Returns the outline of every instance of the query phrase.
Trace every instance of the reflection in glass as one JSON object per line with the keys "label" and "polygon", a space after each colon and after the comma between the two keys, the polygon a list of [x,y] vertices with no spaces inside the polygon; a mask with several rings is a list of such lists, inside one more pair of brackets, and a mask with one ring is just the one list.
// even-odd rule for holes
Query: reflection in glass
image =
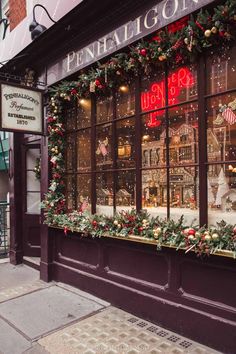
{"label": "reflection in glass", "polygon": [[96,130],[96,160],[97,168],[100,169],[108,169],[112,167],[112,135],[111,124],[105,124],[107,125],[98,126]]}
{"label": "reflection in glass", "polygon": [[97,173],[96,176],[96,213],[108,215],[113,215],[114,208],[113,205],[113,178],[112,173]]}
{"label": "reflection in glass", "polygon": [[167,188],[166,169],[156,169],[154,170],[146,170],[142,171],[142,208],[147,209],[149,213],[153,216],[159,216],[165,218],[167,215]]}
{"label": "reflection in glass", "polygon": [[212,98],[207,100],[207,117],[208,127],[207,131],[208,147],[208,161],[227,161],[236,159],[236,93],[232,93]]}
{"label": "reflection in glass", "polygon": [[91,209],[91,175],[87,174],[81,174],[77,175],[77,209],[83,212],[92,210]]}
{"label": "reflection in glass", "polygon": [[170,164],[176,164],[197,163],[198,157],[198,106],[196,103],[192,103],[169,109],[169,156]]}
{"label": "reflection in glass", "polygon": [[117,166],[120,167],[134,167],[135,161],[134,162],[135,154],[135,132],[134,119],[130,118],[128,119],[122,120],[118,122],[116,126],[117,134],[118,145],[117,150]]}
{"label": "reflection in glass", "polygon": [[66,109],[65,114],[66,130],[68,131],[76,129],[76,108],[75,104],[71,105],[70,107]]}
{"label": "reflection in glass", "polygon": [[66,154],[65,152],[66,158],[66,170],[68,171],[72,171],[74,166],[75,147],[75,135],[73,134],[67,134],[66,137]]}
{"label": "reflection in glass", "polygon": [[168,75],[168,104],[173,105],[190,100],[197,98],[197,69],[196,65],[192,65],[184,66],[178,68],[170,71]]}
{"label": "reflection in glass", "polygon": [[91,125],[91,100],[86,98],[87,99],[83,98],[78,101],[77,121],[78,128],[80,128],[87,127]]}
{"label": "reflection in glass", "polygon": [[75,208],[75,193],[76,189],[75,182],[75,175],[73,174],[67,174],[65,179],[66,189],[66,201],[67,209],[71,210]]}
{"label": "reflection in glass", "polygon": [[209,165],[208,168],[208,224],[214,224],[223,220],[231,224],[235,224],[236,210],[236,163],[232,165]]}
{"label": "reflection in glass", "polygon": [[97,101],[96,110],[96,121],[97,123],[101,123],[106,122],[112,120],[113,114],[113,100],[112,96],[110,96]]}
{"label": "reflection in glass", "polygon": [[225,91],[231,89],[235,89],[236,75],[236,48],[235,46],[230,49],[231,50],[225,49],[218,54],[212,52],[212,55],[208,56],[207,60],[206,71],[207,90],[207,94],[213,94]]}
{"label": "reflection in glass", "polygon": [[142,77],[141,86],[141,110],[144,112],[161,108],[165,106],[165,84],[164,71],[156,73],[156,72],[151,73],[151,75]]}
{"label": "reflection in glass", "polygon": [[119,118],[127,116],[134,115],[135,105],[135,97],[134,86],[128,85],[123,85],[119,87],[119,88],[116,95],[116,114],[117,118]]}
{"label": "reflection in glass", "polygon": [[170,191],[169,189],[170,197],[170,218],[175,220],[179,219],[184,214],[184,221],[190,225],[193,222],[198,223],[199,215],[198,209],[199,207],[199,185],[198,172],[197,168],[193,167],[178,167],[170,169]]}
{"label": "reflection in glass", "polygon": [[155,116],[155,121],[152,117],[152,113],[143,116],[142,121],[142,167],[148,167],[164,165],[165,163],[164,149],[166,141],[165,118],[164,111],[157,111],[158,115]]}
{"label": "reflection in glass", "polygon": [[121,171],[116,174],[116,209],[117,211],[124,210],[129,210],[135,207],[135,185],[136,184],[135,171]]}
{"label": "reflection in glass", "polygon": [[91,165],[91,132],[90,128],[85,130],[79,131],[77,137],[77,149],[78,153],[77,154],[77,169],[81,171],[82,170],[86,170],[90,169]]}

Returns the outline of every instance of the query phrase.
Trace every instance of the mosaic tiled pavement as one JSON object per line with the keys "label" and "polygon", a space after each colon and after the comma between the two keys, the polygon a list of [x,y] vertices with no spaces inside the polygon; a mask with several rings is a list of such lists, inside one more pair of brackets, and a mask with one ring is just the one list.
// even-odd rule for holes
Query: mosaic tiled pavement
{"label": "mosaic tiled pavement", "polygon": [[113,307],[109,307],[101,312],[39,340],[39,344],[47,351],[52,354],[120,354],[124,353],[131,354],[136,354],[140,353],[151,354],[167,353],[176,354],[188,353],[195,354],[213,354],[218,352],[164,329],[150,323],[121,310]]}

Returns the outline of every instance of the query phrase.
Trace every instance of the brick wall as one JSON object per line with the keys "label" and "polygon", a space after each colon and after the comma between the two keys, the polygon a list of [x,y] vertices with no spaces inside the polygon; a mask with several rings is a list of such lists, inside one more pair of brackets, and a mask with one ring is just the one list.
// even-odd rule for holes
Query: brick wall
{"label": "brick wall", "polygon": [[26,0],[9,0],[9,15],[10,27],[10,31],[12,31],[26,16]]}

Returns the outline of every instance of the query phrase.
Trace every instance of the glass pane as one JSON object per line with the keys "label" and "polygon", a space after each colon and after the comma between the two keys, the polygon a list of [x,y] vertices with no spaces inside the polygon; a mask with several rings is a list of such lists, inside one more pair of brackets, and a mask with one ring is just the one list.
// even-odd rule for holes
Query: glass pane
{"label": "glass pane", "polygon": [[170,164],[184,164],[197,163],[198,159],[198,105],[194,103],[177,107],[169,109],[169,152]]}
{"label": "glass pane", "polygon": [[40,191],[40,180],[36,178],[35,173],[34,171],[27,171],[27,191]]}
{"label": "glass pane", "polygon": [[97,101],[96,110],[97,108],[97,123],[101,123],[106,122],[112,120],[113,116],[113,99],[111,95],[110,97],[104,98],[100,100]]}
{"label": "glass pane", "polygon": [[70,108],[66,109],[65,113],[66,129],[67,130],[71,130],[76,129],[76,106],[74,103]]}
{"label": "glass pane", "polygon": [[163,218],[167,217],[167,199],[166,176],[166,169],[158,169],[156,170],[146,170],[142,171],[142,208],[147,209],[149,213],[153,216],[159,216]]}
{"label": "glass pane", "polygon": [[75,179],[75,175],[73,174],[68,174],[70,175],[66,175],[65,181],[66,185],[66,194],[67,208],[70,209],[74,209],[76,208],[75,201],[76,197],[75,190],[76,192]]}
{"label": "glass pane", "polygon": [[135,207],[135,183],[136,185],[135,171],[121,171],[116,174],[117,181],[116,179],[116,210],[118,211],[125,210],[129,210]]}
{"label": "glass pane", "polygon": [[41,211],[40,206],[41,199],[40,198],[40,193],[36,192],[37,193],[32,193],[28,192],[27,195],[27,213],[34,214],[40,214]]}
{"label": "glass pane", "polygon": [[32,149],[34,148],[31,148],[27,150],[26,155],[26,169],[29,170],[34,170],[36,163],[37,158],[40,158],[40,149],[38,148]]}
{"label": "glass pane", "polygon": [[96,213],[101,214],[112,216],[114,211],[113,202],[113,178],[112,173],[99,173],[97,174],[96,175]]}
{"label": "glass pane", "polygon": [[78,128],[81,128],[86,127],[91,125],[91,100],[89,99],[83,99],[85,98],[78,100],[77,122],[78,126]]}
{"label": "glass pane", "polygon": [[227,94],[208,99],[207,103],[208,125],[207,133],[208,143],[208,161],[225,161],[234,160],[236,157],[236,93]]}
{"label": "glass pane", "polygon": [[83,212],[86,211],[91,211],[91,175],[89,174],[87,175],[77,175],[77,191],[78,195],[77,200],[77,209]]}
{"label": "glass pane", "polygon": [[193,222],[198,225],[199,215],[199,185],[198,170],[194,167],[179,167],[170,169],[170,218],[175,220],[179,219],[183,214],[185,223],[189,225]]}
{"label": "glass pane", "polygon": [[79,131],[77,137],[77,152],[78,150],[77,159],[77,167],[78,171],[89,170],[91,166],[91,132],[90,128],[85,130]]}
{"label": "glass pane", "polygon": [[222,48],[223,50],[218,54],[212,52],[210,56],[208,57],[207,62],[206,70],[207,90],[207,94],[212,94],[222,92],[230,89],[234,89],[236,86],[236,48],[235,46],[230,50]]}
{"label": "glass pane", "polygon": [[236,162],[232,165],[210,165],[208,168],[208,224],[212,224],[214,225],[222,220],[226,221],[226,222],[231,224],[235,224],[236,212]]}
{"label": "glass pane", "polygon": [[116,114],[117,118],[133,115],[134,115],[135,107],[135,95],[134,86],[128,85],[124,85],[120,86],[117,92],[116,99]]}
{"label": "glass pane", "polygon": [[188,66],[181,67],[174,70],[170,70],[168,77],[168,104],[173,105],[190,100],[197,98],[197,70],[195,65],[190,65]]}
{"label": "glass pane", "polygon": [[156,166],[160,166],[165,165],[166,159],[164,155],[165,152],[166,136],[165,113],[164,110],[152,113],[143,116],[142,119],[142,166],[145,167]]}
{"label": "glass pane", "polygon": [[107,125],[98,126],[96,130],[96,163],[97,169],[108,169],[112,167],[112,133],[111,124],[105,124]]}
{"label": "glass pane", "polygon": [[134,158],[135,160],[135,127],[134,122],[135,122],[133,118],[129,118],[131,119],[127,119],[119,121],[116,126],[117,132],[118,147],[117,148],[117,158],[118,156],[117,163],[118,167],[134,167],[135,163]]}
{"label": "glass pane", "polygon": [[162,71],[163,72],[153,73],[149,76],[145,76],[142,78],[141,87],[141,110],[144,112],[152,110],[161,108],[165,106],[165,85],[164,72]]}
{"label": "glass pane", "polygon": [[69,171],[73,170],[74,165],[75,149],[75,135],[73,134],[67,134],[66,139],[66,170]]}

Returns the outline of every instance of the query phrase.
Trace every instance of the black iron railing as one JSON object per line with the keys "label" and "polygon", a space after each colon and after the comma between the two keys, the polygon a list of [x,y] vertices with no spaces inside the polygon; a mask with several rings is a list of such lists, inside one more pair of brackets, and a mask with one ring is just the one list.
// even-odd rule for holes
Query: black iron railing
{"label": "black iron railing", "polygon": [[9,204],[5,202],[0,202],[0,258],[7,257],[9,252],[9,248],[10,230],[10,221],[9,208]]}

